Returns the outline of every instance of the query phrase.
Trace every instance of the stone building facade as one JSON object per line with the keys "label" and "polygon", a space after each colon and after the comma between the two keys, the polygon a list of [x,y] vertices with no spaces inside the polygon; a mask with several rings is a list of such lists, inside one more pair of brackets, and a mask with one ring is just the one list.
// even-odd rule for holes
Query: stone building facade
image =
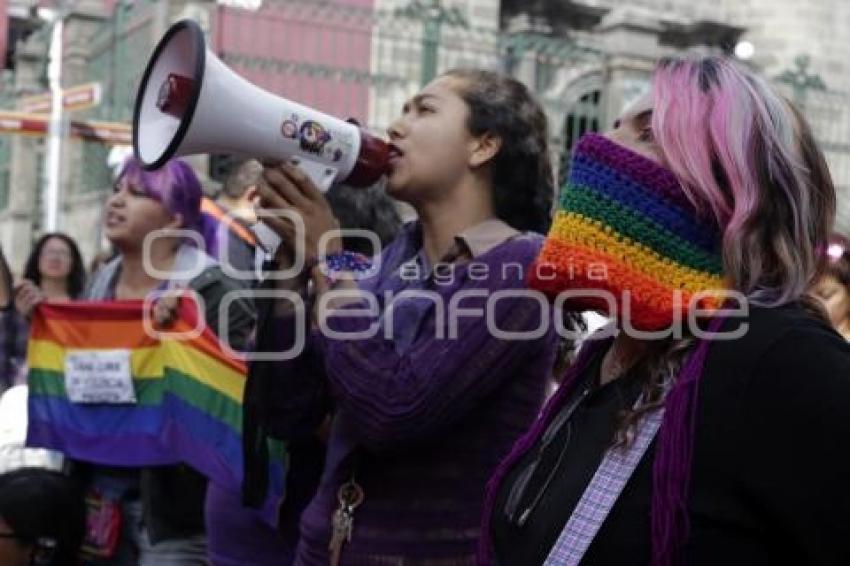
{"label": "stone building facade", "polygon": [[[850,3],[843,0],[716,0],[710,4],[693,0],[446,0],[265,0],[257,12],[247,12],[210,0],[120,0],[116,3],[99,0],[77,0],[66,19],[63,84],[69,86],[98,79],[108,93],[100,107],[81,113],[80,117],[128,121],[137,82],[152,47],[171,22],[186,16],[195,18],[209,31],[211,45],[226,62],[260,86],[333,113],[351,113],[374,131],[383,132],[404,102],[430,75],[454,66],[477,66],[507,70],[537,92],[549,115],[554,162],[563,167],[573,143],[585,131],[605,128],[622,109],[649,88],[649,74],[656,58],[686,50],[731,53],[738,41],[750,41],[755,48],[751,63],[772,78],[793,70],[799,55],[811,57],[801,76],[819,77],[828,89],[782,87],[803,105],[824,144],[842,195],[839,227],[850,230],[850,108],[850,62],[845,58],[850,42]],[[0,173],[8,182],[8,197],[0,200],[0,243],[18,271],[40,229],[43,142],[40,138],[0,134],[9,147],[5,163],[0,146]],[[87,260],[104,247],[99,218],[110,184],[107,146],[71,141],[64,145],[60,228],[77,239]],[[24,95],[41,91],[48,34],[37,31],[16,48],[14,73],[1,92],[6,105]],[[269,22],[296,19],[312,31],[293,44],[274,43]],[[251,47],[231,41],[239,30],[258,30]],[[349,56],[367,40],[364,62],[354,64]],[[346,92],[362,94],[365,104],[345,105]],[[206,158],[194,160],[203,177],[208,172]],[[324,95],[312,102],[310,92]]]}

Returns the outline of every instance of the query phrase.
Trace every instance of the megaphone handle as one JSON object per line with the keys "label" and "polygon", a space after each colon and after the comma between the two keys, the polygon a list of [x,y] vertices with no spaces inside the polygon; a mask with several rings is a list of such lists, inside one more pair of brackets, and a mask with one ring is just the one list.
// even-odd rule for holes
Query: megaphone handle
{"label": "megaphone handle", "polygon": [[320,162],[299,157],[291,161],[295,164],[308,176],[322,193],[326,193],[330,188],[336,178],[338,171],[337,169]]}
{"label": "megaphone handle", "polygon": [[275,253],[282,240],[264,221],[258,221],[252,228],[253,231],[260,243],[262,248],[265,252],[259,262],[260,263],[265,259],[269,259],[274,256]]}
{"label": "megaphone handle", "polygon": [[[330,188],[336,177],[338,170],[320,162],[299,158],[290,161],[304,171],[322,193],[326,193]],[[281,242],[281,238],[266,224],[260,220],[254,225],[253,230],[265,251],[258,251],[255,257],[255,269],[259,275],[262,271],[261,265],[267,260],[273,257]]]}

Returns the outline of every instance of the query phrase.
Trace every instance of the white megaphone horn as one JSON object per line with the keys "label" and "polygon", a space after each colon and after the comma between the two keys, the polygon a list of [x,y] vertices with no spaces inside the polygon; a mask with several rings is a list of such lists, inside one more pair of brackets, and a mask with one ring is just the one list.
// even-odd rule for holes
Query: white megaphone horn
{"label": "white megaphone horn", "polygon": [[269,93],[243,79],[226,66],[206,47],[203,32],[197,23],[191,20],[182,20],[171,27],[157,45],[143,75],[135,105],[133,123],[133,145],[135,155],[146,169],[157,169],[176,156],[206,153],[228,153],[269,160],[294,160],[324,192],[336,181],[355,186],[367,186],[378,180],[388,169],[388,145],[353,124]]}

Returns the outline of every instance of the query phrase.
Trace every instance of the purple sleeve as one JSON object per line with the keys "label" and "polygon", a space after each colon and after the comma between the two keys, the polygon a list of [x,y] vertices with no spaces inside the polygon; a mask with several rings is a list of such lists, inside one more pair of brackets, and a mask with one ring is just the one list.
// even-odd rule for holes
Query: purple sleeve
{"label": "purple sleeve", "polygon": [[[403,442],[428,436],[466,414],[508,379],[521,373],[530,377],[551,371],[556,341],[550,320],[551,308],[546,301],[516,295],[524,289],[524,273],[505,278],[502,267],[505,263],[520,264],[526,271],[539,250],[540,240],[521,238],[501,246],[477,262],[488,264],[491,276],[481,282],[467,278],[459,288],[441,289],[438,284],[433,288],[443,299],[445,319],[438,324],[437,307],[433,306],[418,318],[422,328],[408,348],[400,349],[382,330],[372,337],[353,340],[333,339],[323,335],[318,338],[324,354],[325,368],[332,395],[338,409],[346,412],[356,425],[358,440],[372,449],[385,449]],[[328,326],[336,332],[353,333],[376,324],[376,316],[332,316]],[[439,338],[436,329],[452,327],[451,302],[459,293],[467,293],[457,306],[462,309],[479,309],[483,314],[456,317],[456,338],[451,338],[448,330]],[[537,336],[514,340],[500,337],[490,330],[494,326],[502,332],[537,332]]]}

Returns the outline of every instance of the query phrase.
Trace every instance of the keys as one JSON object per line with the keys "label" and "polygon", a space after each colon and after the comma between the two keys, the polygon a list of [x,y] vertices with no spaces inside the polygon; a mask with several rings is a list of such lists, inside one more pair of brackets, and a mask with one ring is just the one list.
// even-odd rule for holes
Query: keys
{"label": "keys", "polygon": [[364,494],[362,488],[352,479],[340,486],[337,495],[340,506],[332,515],[332,533],[328,549],[331,553],[330,560],[331,566],[339,566],[343,545],[351,540],[354,520],[354,510],[363,502]]}

